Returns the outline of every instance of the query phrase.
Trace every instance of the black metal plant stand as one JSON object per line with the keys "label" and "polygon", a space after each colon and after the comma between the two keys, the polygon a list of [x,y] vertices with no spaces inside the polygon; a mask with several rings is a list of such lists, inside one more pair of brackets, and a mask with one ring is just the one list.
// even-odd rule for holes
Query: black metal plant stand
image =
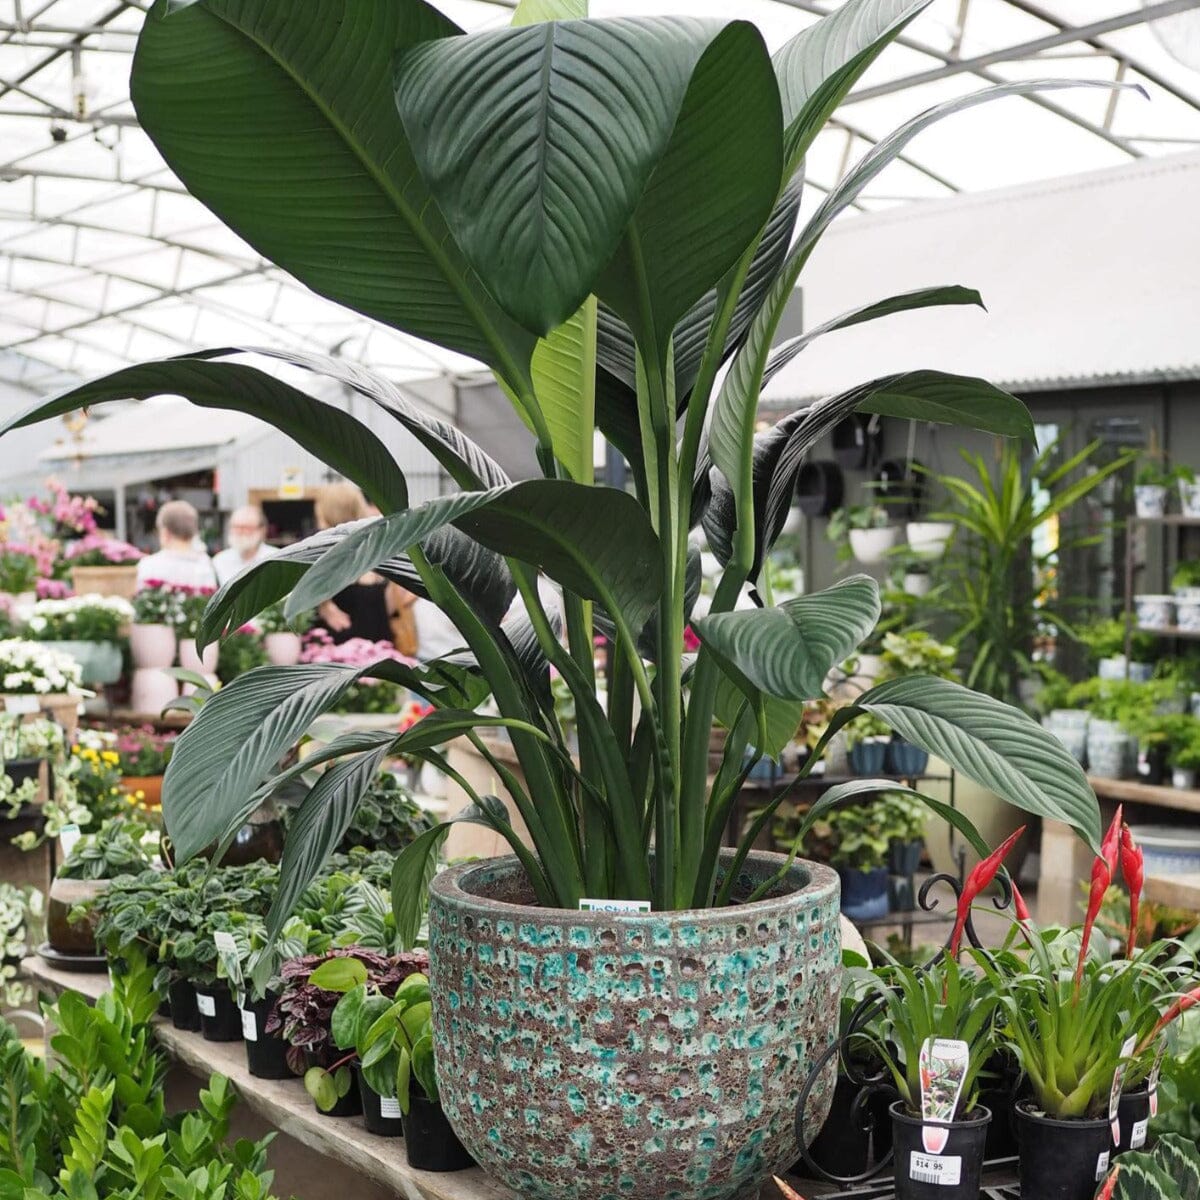
{"label": "black metal plant stand", "polygon": [[[872,1183],[892,1162],[891,1147],[872,1162],[870,1155],[864,1171],[846,1175],[838,1173],[816,1161],[810,1145],[820,1131],[807,1129],[805,1114],[811,1092],[832,1061],[836,1061],[841,1076],[857,1090],[848,1113],[851,1125],[866,1134],[873,1149],[876,1114],[885,1098],[889,1103],[899,1095],[885,1067],[873,1074],[855,1062],[851,1049],[855,1041],[883,1006],[880,1000],[869,997],[860,1002],[837,1037],[816,1060],[798,1099],[795,1121],[803,1168],[810,1178],[835,1186],[827,1195],[844,1191],[858,1197],[882,1196],[890,1193],[891,1185],[881,1180]],[[917,905],[924,913],[933,913],[941,902],[932,892],[943,883],[953,893],[956,908],[963,891],[963,881],[952,874],[938,873],[925,880],[917,894]],[[1006,875],[996,876],[1001,893],[992,901],[998,912],[1010,907],[1013,895],[1011,883]],[[972,917],[968,912],[963,934],[972,947],[986,955],[988,951],[977,935]],[[984,1192],[1013,1195],[1007,1179],[1001,1178],[991,1187],[986,1179]],[[948,941],[919,971],[928,971],[950,951]],[[985,1166],[1004,1177],[1003,1167],[1008,1160],[994,1160]]]}

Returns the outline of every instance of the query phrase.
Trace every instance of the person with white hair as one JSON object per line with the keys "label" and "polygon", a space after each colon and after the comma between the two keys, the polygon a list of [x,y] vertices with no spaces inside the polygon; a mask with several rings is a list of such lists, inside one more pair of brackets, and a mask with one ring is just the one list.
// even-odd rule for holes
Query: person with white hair
{"label": "person with white hair", "polygon": [[246,505],[232,512],[227,530],[227,548],[216,554],[212,560],[218,584],[223,585],[246,567],[270,557],[275,553],[275,549],[266,543],[267,522],[262,509],[254,505]]}
{"label": "person with white hair", "polygon": [[186,587],[215,589],[217,582],[212,563],[207,554],[195,548],[194,544],[199,530],[199,518],[196,510],[188,501],[174,500],[162,505],[157,514],[156,529],[160,544],[160,550],[139,560],[137,566],[137,585],[139,589],[151,581]]}

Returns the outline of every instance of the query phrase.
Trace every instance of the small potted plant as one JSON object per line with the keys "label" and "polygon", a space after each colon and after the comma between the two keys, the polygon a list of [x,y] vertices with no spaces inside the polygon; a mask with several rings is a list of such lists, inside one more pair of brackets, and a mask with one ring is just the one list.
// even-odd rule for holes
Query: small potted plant
{"label": "small potted plant", "polygon": [[947,521],[910,521],[906,525],[906,538],[912,553],[923,560],[934,560],[943,556],[955,529],[954,523]]}
{"label": "small potted plant", "polygon": [[876,805],[880,822],[888,837],[888,870],[892,875],[910,877],[919,869],[929,811],[922,803],[902,792],[890,791],[881,794]]}
{"label": "small potted plant", "polygon": [[1126,631],[1124,621],[1116,618],[1103,618],[1077,628],[1075,637],[1085,647],[1099,677],[1106,680],[1130,680],[1134,682],[1147,682],[1154,673],[1155,641],[1154,636],[1134,630],[1132,634],[1132,662],[1127,662],[1125,653]]}
{"label": "small potted plant", "polygon": [[180,597],[176,589],[164,581],[150,579],[137,591],[132,601],[134,613],[130,634],[130,646],[134,667],[165,669],[174,665],[177,649],[177,629],[180,619]]}
{"label": "small potted plant", "polygon": [[1173,470],[1173,475],[1176,480],[1180,497],[1182,515],[1188,518],[1195,519],[1200,518],[1200,483],[1197,483],[1195,472],[1190,466],[1178,466]]}
{"label": "small potted plant", "polygon": [[867,920],[882,917],[888,912],[888,875],[889,831],[880,824],[875,802],[858,805],[844,805],[831,809],[812,825],[814,854],[835,868],[841,881],[841,912],[850,920]]}
{"label": "small potted plant", "polygon": [[95,834],[82,835],[60,866],[50,888],[47,907],[47,934],[51,948],[61,954],[91,956],[97,955],[95,916],[83,906],[108,888],[112,880],[124,875],[137,874],[150,865],[150,857],[144,847],[145,827],[125,818],[114,818],[103,823]]}
{"label": "small potted plant", "polygon": [[892,735],[891,729],[882,719],[871,714],[866,714],[845,727],[845,738],[850,769],[855,775],[874,776],[884,773],[887,754],[887,747]]}
{"label": "small potted plant", "polygon": [[37,602],[28,623],[29,632],[41,642],[54,643],[57,649],[72,656],[79,663],[82,682],[86,684],[111,684],[119,680],[122,670],[122,632],[132,621],[134,611],[130,602],[119,597],[91,594],[60,600],[42,600]]}
{"label": "small potted plant", "polygon": [[284,615],[284,601],[279,601],[265,609],[255,617],[255,622],[261,631],[267,656],[271,664],[289,666],[299,662],[302,648],[302,639]]}
{"label": "small potted plant", "polygon": [[1135,618],[1139,629],[1154,632],[1162,632],[1172,627],[1175,602],[1174,596],[1167,594],[1142,593],[1134,597]]}
{"label": "small potted plant", "polygon": [[1139,468],[1135,476],[1134,489],[1135,512],[1137,517],[1147,519],[1156,519],[1165,517],[1170,484],[1173,478],[1172,474],[1165,464],[1148,458]]}
{"label": "small potted plant", "polygon": [[20,714],[28,718],[36,718],[39,714],[52,716],[68,736],[77,728],[82,681],[80,667],[73,657],[48,645],[18,638],[0,640],[0,706],[6,711]]}
{"label": "small potted plant", "polygon": [[[373,850],[399,851],[433,826],[433,818],[419,804],[393,771],[385,769],[376,778],[356,809],[338,847],[343,852],[358,847]],[[294,810],[285,809],[283,818],[285,835],[294,817]]]}
{"label": "small potted plant", "polygon": [[204,610],[215,590],[211,587],[186,585],[175,587],[179,598],[178,620],[177,624],[179,661],[181,668],[215,678],[219,659],[218,647],[214,644],[207,646],[202,656],[197,653],[195,635]]}
{"label": "small potted plant", "polygon": [[826,536],[837,546],[839,562],[853,558],[863,565],[881,564],[898,541],[898,528],[891,524],[888,512],[882,505],[870,503],[839,508],[830,516]]}
{"label": "small potted plant", "polygon": [[64,557],[70,570],[72,587],[77,594],[95,594],[131,600],[137,589],[136,564],[143,556],[142,551],[128,543],[109,536],[98,530],[92,530],[68,546]]}
{"label": "small potted plant", "polygon": [[157,808],[161,805],[161,797],[163,776],[172,754],[177,735],[173,733],[159,733],[152,726],[129,727],[118,733],[115,744],[124,792],[144,801],[148,807]]}
{"label": "small potted plant", "polygon": [[1185,790],[1194,789],[1196,785],[1197,772],[1200,768],[1200,722],[1190,716],[1184,718],[1189,724],[1185,727],[1181,721],[1177,739],[1170,743],[1171,784],[1174,788]]}

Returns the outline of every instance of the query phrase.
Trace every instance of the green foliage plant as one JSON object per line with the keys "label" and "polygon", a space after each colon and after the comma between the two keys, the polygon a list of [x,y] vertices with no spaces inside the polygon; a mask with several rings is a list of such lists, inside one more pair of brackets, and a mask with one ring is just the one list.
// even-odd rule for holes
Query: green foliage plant
{"label": "green foliage plant", "polygon": [[[1034,431],[1023,404],[984,381],[925,369],[871,380],[756,431],[761,386],[819,335],[913,308],[981,303],[978,293],[956,286],[926,288],[870,304],[775,346],[784,311],[822,234],[924,128],[984,101],[1085,85],[1073,80],[1015,82],[953,99],[918,115],[873,147],[802,220],[804,156],[840,101],[928,0],[850,0],[770,55],[752,23],[651,17],[531,23],[468,35],[423,0],[359,0],[291,7],[281,22],[277,0],[157,0],[139,34],[130,90],[141,124],[185,186],[259,252],[318,292],[364,315],[487,364],[528,429],[542,477],[514,483],[487,451],[408,401],[400,388],[341,359],[267,349],[251,362],[230,346],[126,368],[49,399],[7,422],[10,429],[105,401],[170,394],[264,418],[364,490],[383,516],[313,536],[240,574],[211,599],[196,634],[206,644],[280,599],[295,617],[373,569],[434,601],[457,628],[468,653],[435,663],[309,664],[253,670],[211,697],[181,738],[167,775],[163,813],[181,861],[225,839],[282,777],[271,773],[318,713],[333,709],[365,673],[425,695],[436,710],[399,736],[352,734],[322,752],[337,763],[312,786],[292,829],[270,928],[277,932],[348,826],[355,806],[385,758],[400,753],[446,766],[441,746],[490,725],[507,727],[525,784],[475,740],[530,832],[527,846],[496,799],[475,794],[459,819],[485,824],[509,841],[540,904],[574,909],[582,896],[648,898],[661,911],[728,903],[731,874],[718,871],[723,829],[747,767],[746,746],[777,755],[772,729],[794,733],[800,708],[876,625],[879,590],[864,576],[760,610],[734,607],[781,532],[803,456],[841,420],[856,412],[961,425],[1020,440]],[[1100,835],[1097,805],[1076,763],[1029,718],[945,680],[913,677],[881,684],[838,713],[829,735],[868,712],[1017,805],[1067,822],[1094,844]],[[344,385],[399,424],[431,452],[460,490],[412,506],[403,472],[369,426],[266,369],[279,361]],[[413,938],[443,829],[420,836],[397,859],[394,909],[400,930]],[[699,557],[688,547],[699,525],[723,570],[707,616],[692,619]],[[631,492],[593,484],[595,431],[630,463]],[[566,680],[577,706],[578,766],[548,699],[551,666]],[[612,640],[605,706],[598,700],[592,647],[597,630]],[[708,748],[714,718],[729,729],[724,762],[709,785]],[[548,612],[538,592],[539,573],[562,587],[561,613]],[[694,656],[682,652],[688,622],[702,643]],[[499,717],[474,711],[490,695]],[[504,620],[517,595],[526,613]]]}

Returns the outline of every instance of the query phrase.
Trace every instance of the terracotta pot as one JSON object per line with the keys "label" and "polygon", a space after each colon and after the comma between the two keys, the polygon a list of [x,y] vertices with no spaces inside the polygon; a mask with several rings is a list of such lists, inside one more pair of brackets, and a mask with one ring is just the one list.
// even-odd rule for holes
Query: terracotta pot
{"label": "terracotta pot", "polygon": [[189,670],[209,676],[215,673],[219,655],[219,647],[216,643],[206,646],[203,656],[197,653],[195,638],[188,637],[179,639],[179,662],[180,666]]}
{"label": "terracotta pot", "polygon": [[[814,1060],[835,1035],[841,972],[837,878],[827,866],[797,861],[772,899],[718,909],[638,914],[610,914],[538,908],[515,856],[452,867],[431,883],[429,941],[434,1030],[442,1108],[469,1154],[521,1197],[563,1200],[603,1195],[654,1200],[673,1194],[720,1200],[751,1192],[798,1157],[794,1110]],[[832,1061],[810,1092],[806,1127],[819,1131],[831,1101],[835,1081]],[[737,888],[742,895],[784,865],[783,855],[751,853]]]}
{"label": "terracotta pot", "polygon": [[177,681],[160,668],[139,668],[134,670],[131,682],[131,708],[137,713],[154,715],[160,713],[165,706],[179,696],[179,687]]}
{"label": "terracotta pot", "polygon": [[131,564],[83,567],[79,566],[71,568],[72,584],[73,589],[78,595],[95,594],[106,596],[117,596],[131,601],[137,589],[137,565]]}
{"label": "terracotta pot", "polygon": [[161,808],[161,797],[163,778],[162,774],[151,776],[126,776],[122,778],[122,786],[131,796],[140,791],[143,795],[143,803],[152,808]]}
{"label": "terracotta pot", "polygon": [[129,637],[131,654],[135,668],[168,668],[174,664],[176,652],[176,632],[170,625],[156,624],[147,625],[135,623],[130,626]]}
{"label": "terracotta pot", "polygon": [[302,647],[302,641],[299,634],[288,632],[276,632],[264,635],[264,646],[270,662],[275,665],[287,666],[296,664],[299,660]]}
{"label": "terracotta pot", "polygon": [[89,918],[73,923],[68,920],[69,914],[75,905],[94,898],[109,888],[110,880],[79,880],[55,878],[51,884],[46,909],[46,924],[48,941],[53,949],[65,954],[94,955],[98,954],[94,932],[94,921]]}

